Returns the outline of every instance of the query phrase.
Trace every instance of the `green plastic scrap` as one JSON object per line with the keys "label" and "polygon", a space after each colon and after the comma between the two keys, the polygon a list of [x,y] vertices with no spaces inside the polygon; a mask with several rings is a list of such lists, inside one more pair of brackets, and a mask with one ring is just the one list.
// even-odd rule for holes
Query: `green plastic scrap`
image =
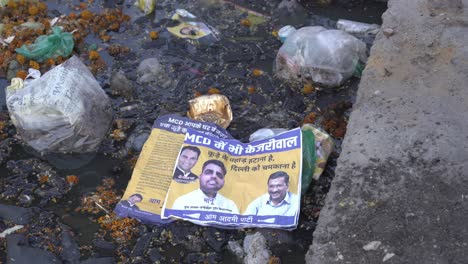
{"label": "green plastic scrap", "polygon": [[33,44],[26,46],[25,44],[21,47],[16,49],[16,52],[26,57],[26,58],[35,60],[41,62],[50,58],[54,59],[60,56],[66,58],[71,55],[74,46],[74,42],[72,34],[68,32],[62,32],[61,27],[52,27],[53,34],[49,35],[43,35],[38,37]]}
{"label": "green plastic scrap", "polygon": [[302,157],[303,155],[302,162],[302,172],[301,191],[302,195],[306,193],[312,181],[315,169],[316,157],[316,150],[315,137],[313,132],[309,130],[302,130]]}
{"label": "green plastic scrap", "polygon": [[358,62],[355,68],[355,70],[353,74],[356,77],[361,77],[363,71],[365,67],[365,64],[364,64],[360,62]]}

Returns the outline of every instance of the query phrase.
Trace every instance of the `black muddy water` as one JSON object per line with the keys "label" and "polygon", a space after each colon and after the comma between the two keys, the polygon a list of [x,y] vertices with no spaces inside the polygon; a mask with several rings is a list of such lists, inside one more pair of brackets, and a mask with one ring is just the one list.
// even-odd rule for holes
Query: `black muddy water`
{"label": "black muddy water", "polygon": [[[318,87],[313,93],[302,93],[302,85],[278,80],[274,75],[274,60],[281,43],[270,33],[289,23],[297,27],[315,25],[333,28],[337,19],[341,18],[370,23],[381,24],[381,15],[385,10],[385,4],[367,1],[351,6],[332,5],[320,8],[311,1],[303,1],[305,9],[298,9],[293,13],[278,13],[276,8],[279,1],[224,1],[220,0],[182,1],[157,1],[155,13],[145,16],[133,6],[133,1],[110,0],[89,2],[87,7],[90,11],[98,13],[107,8],[119,8],[130,17],[130,22],[122,24],[118,32],[110,32],[111,40],[105,43],[96,35],[89,34],[74,52],[86,62],[85,54],[89,47],[95,46],[106,63],[106,68],[96,73],[96,79],[111,98],[114,111],[114,120],[121,119],[129,120],[131,128],[126,131],[127,139],[134,135],[147,134],[153,121],[160,115],[171,113],[184,115],[188,108],[188,101],[196,94],[207,94],[210,88],[215,87],[230,100],[235,118],[228,130],[234,137],[246,142],[251,133],[262,127],[276,127],[291,128],[300,126],[309,113],[317,113],[316,125],[325,128],[328,119],[346,121],[356,94],[359,78],[353,77],[341,87],[332,89]],[[80,181],[57,201],[40,204],[40,198],[25,206],[39,206],[42,211],[51,211],[56,218],[55,223],[60,222],[70,227],[76,241],[80,247],[81,260],[91,257],[111,257],[124,263],[151,263],[157,261],[164,263],[222,262],[234,264],[237,260],[224,249],[228,240],[239,240],[252,230],[224,230],[195,226],[191,224],[178,222],[167,227],[139,226],[139,236],[155,235],[147,245],[136,245],[134,239],[120,248],[120,254],[114,253],[117,243],[107,236],[108,248],[95,235],[101,229],[94,216],[74,210],[80,205],[82,197],[94,192],[103,179],[111,178],[115,180],[114,189],[119,195],[123,194],[132,172],[130,159],[138,157],[138,153],[127,140],[117,141],[107,136],[97,154],[90,155],[40,155],[31,150],[19,139],[15,140],[10,153],[0,166],[0,177],[4,179],[13,174],[10,162],[37,158],[55,170],[59,176],[76,175]],[[337,145],[320,180],[314,183],[302,199],[301,214],[298,229],[290,232],[265,231],[272,253],[284,263],[302,263],[306,252],[312,240],[312,234],[327,191],[333,177],[336,160],[339,155],[342,135],[332,134]],[[208,45],[194,44],[170,35],[165,29],[170,23],[169,16],[178,8],[186,9],[220,32],[220,41]],[[164,87],[159,84],[137,84],[136,68],[144,58],[158,57],[171,83]],[[111,73],[120,69],[135,86],[131,96],[126,97],[113,94],[110,84]],[[78,1],[46,1],[50,17],[77,12]],[[264,22],[253,27],[243,27],[239,22],[247,16],[246,10],[254,11],[266,18]],[[198,233],[207,244],[196,250],[185,238],[193,232]],[[119,44],[129,48],[131,52],[112,57],[107,50],[111,44]],[[1,199],[0,204],[18,204],[21,199],[17,196],[10,199]],[[4,89],[0,89],[0,107],[6,112]],[[255,68],[263,70],[264,74],[256,79],[251,72]],[[159,32],[159,38],[153,41],[149,36],[150,30]],[[172,232],[173,240],[160,240],[168,231]],[[5,78],[0,78],[0,88],[9,84]],[[6,252],[0,252],[0,264],[6,260]],[[43,248],[42,241],[37,240],[31,245]],[[248,92],[249,85],[257,88],[255,93]],[[370,48],[372,36],[364,39]],[[0,240],[0,249],[5,249],[5,240]],[[129,106],[134,106],[135,110],[128,110]],[[14,128],[9,132],[14,137]],[[221,232],[221,240],[216,232]]]}

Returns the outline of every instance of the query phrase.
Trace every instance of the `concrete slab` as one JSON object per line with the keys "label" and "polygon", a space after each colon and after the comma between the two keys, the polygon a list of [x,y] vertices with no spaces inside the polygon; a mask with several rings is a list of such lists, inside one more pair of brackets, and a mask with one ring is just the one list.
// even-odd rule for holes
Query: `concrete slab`
{"label": "concrete slab", "polygon": [[336,172],[335,178],[320,216],[313,243],[306,256],[306,263],[468,263],[468,255],[468,0],[388,0],[389,9],[384,13],[382,29],[393,29],[394,35],[379,33],[371,52],[371,56],[363,75]]}

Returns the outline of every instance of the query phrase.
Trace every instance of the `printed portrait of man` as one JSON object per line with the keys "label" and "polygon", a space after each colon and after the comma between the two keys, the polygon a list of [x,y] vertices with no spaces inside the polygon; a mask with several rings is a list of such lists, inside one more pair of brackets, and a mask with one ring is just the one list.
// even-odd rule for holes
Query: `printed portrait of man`
{"label": "printed portrait of man", "polygon": [[221,195],[219,192],[223,187],[225,183],[225,178],[227,172],[224,163],[218,160],[213,159],[205,162],[203,165],[199,180],[199,188],[187,194],[181,196],[176,199],[171,209],[178,210],[204,210],[236,214],[240,213],[235,203],[231,200]]}
{"label": "printed portrait of man", "polygon": [[244,213],[244,215],[256,215],[263,216],[268,215],[295,216],[297,213],[299,201],[297,196],[289,191],[289,175],[283,171],[277,171],[269,176],[267,183],[268,192],[251,202]]}
{"label": "printed portrait of man", "polygon": [[141,194],[135,193],[137,194],[132,194],[127,200],[123,200],[119,203],[122,205],[133,209],[139,210],[139,208],[136,204],[142,201],[143,200],[143,196]]}
{"label": "printed portrait of man", "polygon": [[199,156],[201,152],[199,148],[194,146],[184,146],[182,149],[177,162],[173,177],[173,181],[174,180],[179,183],[189,183],[197,180],[199,177],[190,170],[194,167],[198,160]]}

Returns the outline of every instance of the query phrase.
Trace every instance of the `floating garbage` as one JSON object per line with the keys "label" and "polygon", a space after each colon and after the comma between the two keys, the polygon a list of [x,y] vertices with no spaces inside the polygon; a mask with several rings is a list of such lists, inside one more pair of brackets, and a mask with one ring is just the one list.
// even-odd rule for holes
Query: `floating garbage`
{"label": "floating garbage", "polygon": [[73,35],[68,32],[62,32],[61,27],[52,27],[53,34],[49,35],[43,35],[38,37],[33,44],[29,45],[24,45],[21,47],[16,49],[17,53],[22,55],[29,59],[32,59],[39,62],[42,62],[50,58],[54,59],[60,56],[66,59],[72,52],[74,45]]}
{"label": "floating garbage", "polygon": [[156,0],[136,0],[135,5],[136,6],[142,11],[143,11],[145,15],[147,15],[153,12],[155,8],[156,4]]}
{"label": "floating garbage", "polygon": [[196,16],[184,9],[177,9],[175,13],[171,18],[173,21],[177,22],[177,25],[172,27],[168,27],[167,30],[176,37],[190,40],[193,43],[210,44],[218,40],[218,33],[215,29],[208,25],[198,20]]}
{"label": "floating garbage", "polygon": [[291,80],[305,81],[309,79],[318,84],[327,87],[336,87],[341,85],[346,80],[352,76],[360,62],[364,62],[367,60],[366,47],[365,43],[351,35],[341,30],[328,30],[320,26],[302,27],[288,36],[278,52],[275,63],[275,70],[278,77]]}
{"label": "floating garbage", "polygon": [[351,34],[377,34],[380,29],[380,26],[376,24],[370,24],[359,22],[348,20],[343,19],[339,19],[336,25],[337,29],[339,29]]}
{"label": "floating garbage", "polygon": [[224,128],[227,128],[231,122],[233,118],[232,112],[228,98],[226,96],[218,94],[214,94],[210,95],[203,95],[189,101],[190,109],[187,113],[187,116],[193,119],[200,121],[208,122],[212,122]]}
{"label": "floating garbage", "polygon": [[37,151],[46,152],[88,152],[95,151],[108,130],[112,117],[112,112],[109,99],[88,69],[77,57],[73,56],[62,64],[49,71],[39,78],[25,81],[23,86],[21,78],[14,78],[11,83],[17,86],[9,86],[6,90],[6,100],[11,119],[22,139]]}
{"label": "floating garbage", "polygon": [[278,36],[281,42],[284,43],[284,42],[288,36],[296,31],[298,31],[292,26],[288,25],[283,27],[278,31]]}

